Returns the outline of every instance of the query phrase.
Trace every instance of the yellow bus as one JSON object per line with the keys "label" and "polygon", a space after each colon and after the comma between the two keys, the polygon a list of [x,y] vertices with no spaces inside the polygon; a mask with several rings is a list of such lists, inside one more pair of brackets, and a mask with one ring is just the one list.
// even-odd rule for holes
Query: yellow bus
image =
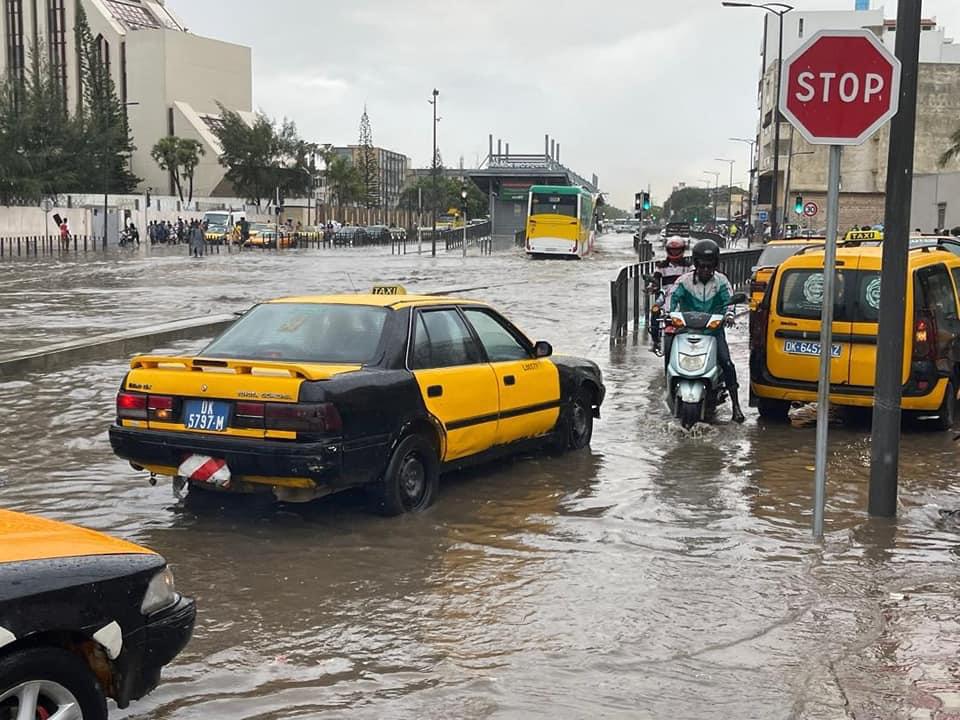
{"label": "yellow bus", "polygon": [[595,197],[581,187],[535,185],[530,188],[528,199],[528,216],[526,232],[526,253],[535,257],[558,257],[581,258],[593,250],[595,235],[594,213],[595,209]]}

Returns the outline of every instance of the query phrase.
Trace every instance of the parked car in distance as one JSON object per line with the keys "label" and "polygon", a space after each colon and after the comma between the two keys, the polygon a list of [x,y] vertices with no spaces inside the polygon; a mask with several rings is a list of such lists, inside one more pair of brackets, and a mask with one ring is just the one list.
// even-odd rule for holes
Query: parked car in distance
{"label": "parked car in distance", "polygon": [[340,229],[336,230],[333,236],[333,246],[356,247],[368,244],[368,237],[364,228],[357,226],[342,226]]}
{"label": "parked car in distance", "polygon": [[191,638],[195,619],[195,602],[176,593],[173,576],[164,558],[149,549],[80,527],[22,513],[0,510],[0,719],[49,719],[106,720],[108,697],[122,709],[152,691],[160,681],[161,669],[173,660]]}
{"label": "parked car in distance", "polygon": [[385,244],[390,244],[392,237],[390,230],[386,225],[372,225],[364,228],[368,239],[368,244],[380,245]]}
{"label": "parked car in distance", "polygon": [[[252,223],[250,227],[250,236],[245,246],[249,248],[277,248],[277,234],[278,230],[277,226],[267,223]],[[282,249],[290,248],[296,246],[295,239],[282,224],[279,228],[279,235],[280,241],[278,246]]]}

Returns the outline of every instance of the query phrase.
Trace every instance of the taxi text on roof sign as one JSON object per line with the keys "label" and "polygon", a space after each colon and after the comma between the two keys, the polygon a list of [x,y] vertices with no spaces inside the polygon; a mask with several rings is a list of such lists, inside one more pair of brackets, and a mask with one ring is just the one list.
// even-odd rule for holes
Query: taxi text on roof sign
{"label": "taxi text on roof sign", "polygon": [[400,285],[378,285],[373,286],[372,293],[374,295],[406,295],[407,293],[405,288]]}
{"label": "taxi text on roof sign", "polygon": [[846,235],[844,239],[848,241],[862,240],[879,241],[884,239],[884,235],[882,231],[874,230],[863,231],[851,230]]}

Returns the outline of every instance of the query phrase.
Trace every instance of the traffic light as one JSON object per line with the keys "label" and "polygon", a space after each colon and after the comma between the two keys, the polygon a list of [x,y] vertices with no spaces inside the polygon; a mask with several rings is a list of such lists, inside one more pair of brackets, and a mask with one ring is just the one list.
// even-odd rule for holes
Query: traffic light
{"label": "traffic light", "polygon": [[642,194],[642,211],[650,211],[651,207],[650,195],[647,191]]}
{"label": "traffic light", "polygon": [[796,195],[795,202],[795,214],[799,215],[803,213],[804,206],[803,199],[802,195]]}
{"label": "traffic light", "polygon": [[644,209],[644,193],[635,193],[635,210],[639,212]]}

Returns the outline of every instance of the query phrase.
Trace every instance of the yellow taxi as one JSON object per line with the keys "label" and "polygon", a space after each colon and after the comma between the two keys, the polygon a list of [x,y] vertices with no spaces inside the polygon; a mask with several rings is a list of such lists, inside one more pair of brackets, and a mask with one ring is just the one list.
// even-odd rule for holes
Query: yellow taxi
{"label": "yellow taxi", "polygon": [[750,287],[750,310],[755,311],[763,298],[774,270],[784,261],[806,247],[824,245],[826,238],[814,236],[807,238],[795,238],[780,240],[772,240],[767,242],[753,269]]}
{"label": "yellow taxi", "polygon": [[[903,366],[903,410],[934,419],[938,428],[949,429],[954,423],[957,389],[960,385],[960,326],[957,288],[960,281],[960,258],[955,254],[960,245],[947,239],[911,239],[910,247]],[[823,250],[806,250],[781,263],[757,312],[756,333],[751,342],[751,402],[764,417],[785,418],[792,402],[815,402],[817,396],[824,255]],[[846,244],[838,246],[831,375],[831,404],[850,407],[871,407],[873,403],[881,278],[881,246]]]}
{"label": "yellow taxi", "polygon": [[447,297],[407,295],[402,288],[385,286],[368,295],[290,297],[256,305],[195,357],[135,357],[117,395],[117,417],[109,433],[114,452],[137,468],[172,478],[181,486],[241,493],[270,492],[283,501],[308,501],[348,487],[365,486],[376,510],[388,516],[422,510],[434,503],[440,473],[544,443],[566,450],[588,447],[605,391],[599,366],[588,360],[554,355],[549,342],[532,342],[508,320],[486,303]]}
{"label": "yellow taxi", "polygon": [[187,645],[195,622],[195,602],[178,594],[165,559],[151,550],[91,530],[22,513],[0,510],[0,719],[79,718],[86,720],[107,720],[106,698],[112,698],[121,709],[146,695],[159,684],[161,670]]}

